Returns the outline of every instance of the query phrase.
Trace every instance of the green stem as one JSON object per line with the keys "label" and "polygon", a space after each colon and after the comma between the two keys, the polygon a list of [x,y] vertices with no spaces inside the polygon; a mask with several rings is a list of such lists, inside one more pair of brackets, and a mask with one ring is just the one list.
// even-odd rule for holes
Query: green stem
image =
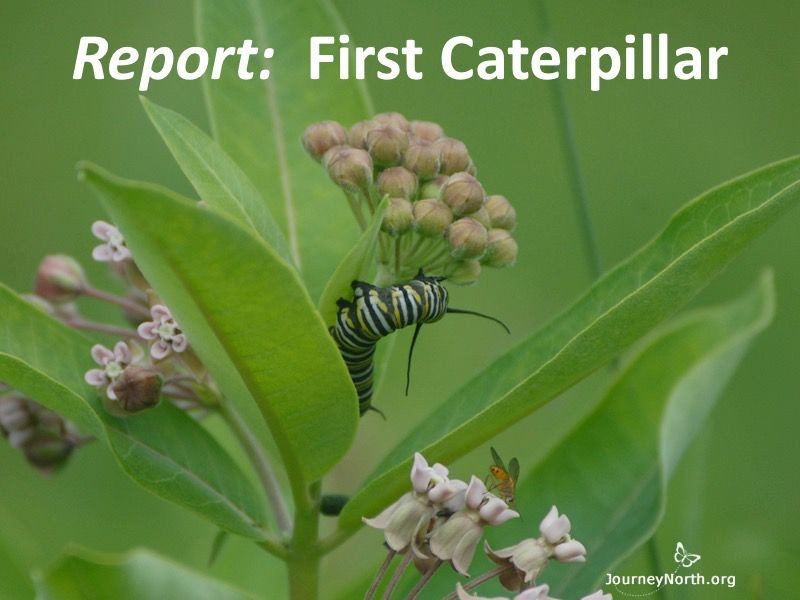
{"label": "green stem", "polygon": [[81,291],[84,295],[98,300],[104,302],[116,305],[123,309],[128,311],[132,314],[147,319],[151,318],[150,310],[146,307],[132,300],[98,289],[92,287],[87,284]]}
{"label": "green stem", "polygon": [[345,195],[347,199],[353,214],[362,232],[366,230],[368,225],[362,212],[360,200],[355,194],[345,191]]}
{"label": "green stem", "polygon": [[71,318],[64,321],[65,324],[76,329],[101,333],[122,338],[138,338],[138,333],[134,330],[115,326],[109,324],[90,321],[79,318]]}
{"label": "green stem", "polygon": [[319,571],[321,556],[317,542],[319,530],[319,512],[318,505],[321,486],[318,482],[311,486],[309,491],[310,497],[295,497],[296,507],[294,530],[287,562],[289,581],[290,600],[317,600],[319,590]]}
{"label": "green stem", "polygon": [[227,399],[221,398],[219,402],[219,412],[241,444],[252,464],[261,483],[280,531],[286,535],[291,535],[292,524],[288,509],[278,481],[273,469],[260,444],[241,416]]}
{"label": "green stem", "polygon": [[[561,79],[557,78],[551,85],[553,105],[560,131],[560,139],[563,151],[567,159],[567,165],[580,227],[585,256],[590,268],[593,279],[597,279],[602,272],[602,266],[594,229],[589,211],[586,188],[579,157],[574,132],[567,105],[564,87]],[[546,45],[553,45],[553,36],[544,0],[538,0],[537,4],[543,37]]]}
{"label": "green stem", "polygon": [[399,237],[395,239],[394,248],[395,252],[394,257],[394,270],[395,276],[399,275],[400,270],[401,266],[401,241]]}

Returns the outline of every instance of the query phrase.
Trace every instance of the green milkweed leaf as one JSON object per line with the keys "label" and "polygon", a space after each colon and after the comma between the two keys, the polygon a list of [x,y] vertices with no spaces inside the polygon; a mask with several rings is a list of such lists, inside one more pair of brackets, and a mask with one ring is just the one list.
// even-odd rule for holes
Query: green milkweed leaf
{"label": "green milkweed leaf", "polygon": [[124,555],[107,555],[80,549],[72,549],[61,558],[59,562],[36,579],[37,597],[41,600],[84,600],[88,598],[105,598],[117,600],[138,600],[149,598],[208,600],[256,600],[254,596],[221,581],[213,579],[204,574],[197,572],[148,550],[135,550]]}
{"label": "green milkweed leaf", "polygon": [[[549,585],[554,598],[579,598],[597,589],[606,573],[652,535],[664,511],[668,479],[691,441],[695,438],[755,336],[768,326],[774,314],[774,291],[771,272],[766,272],[754,287],[731,303],[687,313],[650,334],[622,369],[591,414],[553,448],[547,457],[523,478],[517,490],[517,507],[526,523],[522,534],[519,527],[501,528],[491,532],[493,548],[516,544],[521,538],[538,536],[537,525],[553,504],[572,521],[572,535],[587,547],[586,563],[548,566],[538,578]],[[429,591],[447,593],[456,583],[445,578]]]}
{"label": "green milkweed leaf", "polygon": [[282,231],[272,216],[266,203],[250,180],[218,144],[183,116],[141,97],[141,101],[147,114],[173,155],[183,172],[195,188],[201,199],[211,207],[222,212],[244,226],[251,227],[286,260],[291,262],[288,245]]}
{"label": "green milkweed leaf", "polygon": [[319,301],[319,310],[326,324],[332,325],[335,320],[337,311],[336,301],[340,298],[348,298],[352,295],[351,282],[355,280],[366,280],[374,263],[374,253],[376,248],[388,199],[384,199],[377,208],[369,226],[362,234],[357,242],[340,263],[327,283]]}
{"label": "green milkweed leaf", "polygon": [[295,493],[305,493],[305,485],[319,479],[346,452],[354,436],[358,420],[357,397],[337,349],[293,267],[249,231],[158,186],[120,180],[93,166],[83,165],[82,175],[98,194],[128,242],[139,267],[176,316],[194,348],[230,400],[235,403],[255,402],[280,452]]}
{"label": "green milkweed leaf", "polygon": [[421,451],[430,461],[451,462],[548,402],[608,361],[687,302],[753,240],[800,201],[800,158],[795,157],[762,168],[708,191],[676,213],[661,234],[594,284],[578,301],[536,333],[499,358],[446,401],[391,452],[369,479],[369,483],[347,504],[340,518],[340,527],[351,530],[359,526],[361,515],[374,515],[403,492],[413,451]]}
{"label": "green milkweed leaf", "polygon": [[[234,71],[224,70],[219,80],[204,79],[206,100],[214,137],[254,183],[285,232],[293,255],[300,267],[312,298],[318,298],[326,281],[357,236],[357,228],[343,195],[328,179],[323,168],[307,156],[300,142],[305,127],[315,121],[334,119],[348,126],[369,116],[372,110],[363,81],[342,81],[337,76],[323,77],[309,86],[309,39],[314,36],[346,33],[330,0],[297,0],[289,3],[278,0],[196,0],[197,41],[204,47],[236,47],[247,37],[260,48],[274,47],[276,60],[254,57],[252,69],[255,74],[253,80],[241,80]],[[259,70],[270,69],[269,79],[259,81]]]}
{"label": "green milkweed leaf", "polygon": [[226,530],[255,539],[264,539],[267,518],[260,495],[225,451],[196,421],[168,402],[163,402],[156,408],[126,419],[111,417],[103,408],[95,390],[83,382],[83,373],[96,366],[90,356],[91,341],[55,320],[8,289],[0,287],[0,380],[69,419],[86,432],[106,441],[126,473],[151,492],[190,509]]}

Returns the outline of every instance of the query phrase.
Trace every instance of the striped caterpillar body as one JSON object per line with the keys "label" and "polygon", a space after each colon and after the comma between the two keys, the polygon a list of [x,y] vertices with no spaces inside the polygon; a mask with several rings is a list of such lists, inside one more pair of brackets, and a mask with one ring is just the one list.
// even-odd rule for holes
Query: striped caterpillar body
{"label": "striped caterpillar body", "polygon": [[437,322],[448,313],[472,314],[496,321],[508,330],[502,322],[482,314],[450,308],[448,304],[448,291],[441,283],[444,278],[428,276],[421,272],[407,283],[381,288],[359,280],[351,283],[355,298],[351,301],[341,298],[337,301],[338,311],[335,325],[329,330],[341,353],[358,395],[360,415],[377,408],[372,407],[374,354],[377,343],[383,337],[412,324],[416,325],[410,349],[408,361],[409,374],[414,345],[422,324]]}

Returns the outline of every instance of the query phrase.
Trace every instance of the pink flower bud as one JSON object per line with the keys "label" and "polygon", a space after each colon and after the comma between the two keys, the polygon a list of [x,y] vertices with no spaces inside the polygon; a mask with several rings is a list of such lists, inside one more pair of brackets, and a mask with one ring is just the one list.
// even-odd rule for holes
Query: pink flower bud
{"label": "pink flower bud", "polygon": [[508,231],[503,229],[491,229],[488,233],[488,243],[485,255],[480,259],[484,264],[490,267],[499,268],[505,267],[513,264],[517,257],[518,251],[518,247],[517,243]]}
{"label": "pink flower bud", "polygon": [[111,385],[118,405],[126,414],[136,413],[156,406],[159,402],[163,381],[160,375],[152,369],[128,366]]}
{"label": "pink flower bud", "polygon": [[302,142],[305,149],[315,160],[320,161],[326,152],[335,146],[341,145],[347,143],[347,132],[338,122],[329,120],[313,124],[307,127],[302,137]]}
{"label": "pink flower bud", "polygon": [[417,231],[424,236],[433,237],[441,237],[449,226],[453,221],[453,214],[449,207],[439,201],[431,199],[425,199],[415,202],[413,206],[414,226]]}
{"label": "pink flower bud", "polygon": [[37,270],[35,281],[35,292],[38,297],[53,303],[62,303],[71,301],[77,298],[86,286],[86,279],[83,269],[75,259],[65,255],[51,255],[44,258]]}
{"label": "pink flower bud", "polygon": [[490,217],[492,227],[504,229],[511,231],[515,228],[516,222],[516,212],[514,208],[504,196],[496,195],[492,195],[487,198],[485,205]]}
{"label": "pink flower bud", "polygon": [[411,143],[405,153],[404,158],[404,163],[405,167],[417,174],[421,179],[426,180],[432,179],[438,175],[441,165],[439,149],[431,142],[422,140],[418,140]]}
{"label": "pink flower bud", "polygon": [[452,138],[444,137],[434,142],[440,153],[441,167],[441,172],[446,175],[450,175],[459,172],[465,172],[469,170],[472,164],[466,145],[462,141]]}
{"label": "pink flower bud", "polygon": [[411,202],[404,198],[391,198],[387,207],[382,224],[382,230],[392,236],[397,237],[407,232],[411,227],[413,223],[413,207]]}
{"label": "pink flower bud", "polygon": [[354,148],[366,150],[367,146],[366,141],[366,137],[369,131],[379,125],[373,121],[370,120],[366,121],[362,121],[355,124],[351,127],[348,136],[349,145]]}
{"label": "pink flower bud", "polygon": [[407,133],[401,129],[391,125],[381,125],[370,130],[367,134],[366,139],[367,149],[370,155],[376,164],[384,166],[391,166],[400,164],[404,153],[408,146],[409,142]]}
{"label": "pink flower bud", "polygon": [[432,142],[444,137],[444,131],[441,126],[436,123],[428,121],[412,121],[410,124],[410,131],[413,137],[417,139]]}
{"label": "pink flower bud", "polygon": [[480,183],[477,179],[465,172],[459,172],[451,176],[440,190],[440,199],[451,208],[455,216],[460,216],[477,211],[483,206],[485,195],[484,190]]}
{"label": "pink flower bud", "polygon": [[377,182],[378,191],[381,197],[386,196],[393,198],[403,198],[411,200],[417,194],[418,181],[416,175],[404,167],[391,167],[383,171],[379,176]]}
{"label": "pink flower bud", "polygon": [[373,164],[370,155],[364,150],[342,146],[338,146],[329,150],[322,159],[331,179],[338,185],[348,191],[353,192],[366,190],[373,180]]}
{"label": "pink flower bud", "polygon": [[475,220],[470,218],[461,218],[451,224],[447,231],[447,238],[451,248],[451,252],[452,256],[458,259],[471,259],[480,258],[486,250],[488,243],[488,233],[485,227]]}
{"label": "pink flower bud", "polygon": [[381,125],[389,125],[397,128],[404,132],[409,132],[411,127],[405,116],[398,112],[383,112],[375,115],[372,120]]}

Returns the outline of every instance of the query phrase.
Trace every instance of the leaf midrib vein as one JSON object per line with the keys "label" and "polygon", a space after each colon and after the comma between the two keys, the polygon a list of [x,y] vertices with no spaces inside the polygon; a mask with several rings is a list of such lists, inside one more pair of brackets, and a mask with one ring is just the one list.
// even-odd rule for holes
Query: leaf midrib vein
{"label": "leaf midrib vein", "polygon": [[216,170],[207,162],[202,154],[194,148],[194,147],[178,128],[168,121],[165,124],[173,131],[190,150],[201,163],[206,170],[239,208],[242,215],[253,230],[261,235],[255,223],[246,209],[245,211],[244,203],[237,199],[236,195],[222,178],[218,174]]}
{"label": "leaf midrib vein", "polygon": [[[293,196],[290,177],[290,170],[282,121],[278,104],[278,97],[274,86],[268,79],[262,81],[268,111],[273,125],[272,129],[278,165],[281,187],[284,199],[284,207],[291,255],[298,269],[302,271],[302,265]],[[264,22],[264,15],[257,0],[249,0],[249,5],[253,14],[255,27],[255,32],[259,47],[263,49],[268,47],[268,37]]]}

